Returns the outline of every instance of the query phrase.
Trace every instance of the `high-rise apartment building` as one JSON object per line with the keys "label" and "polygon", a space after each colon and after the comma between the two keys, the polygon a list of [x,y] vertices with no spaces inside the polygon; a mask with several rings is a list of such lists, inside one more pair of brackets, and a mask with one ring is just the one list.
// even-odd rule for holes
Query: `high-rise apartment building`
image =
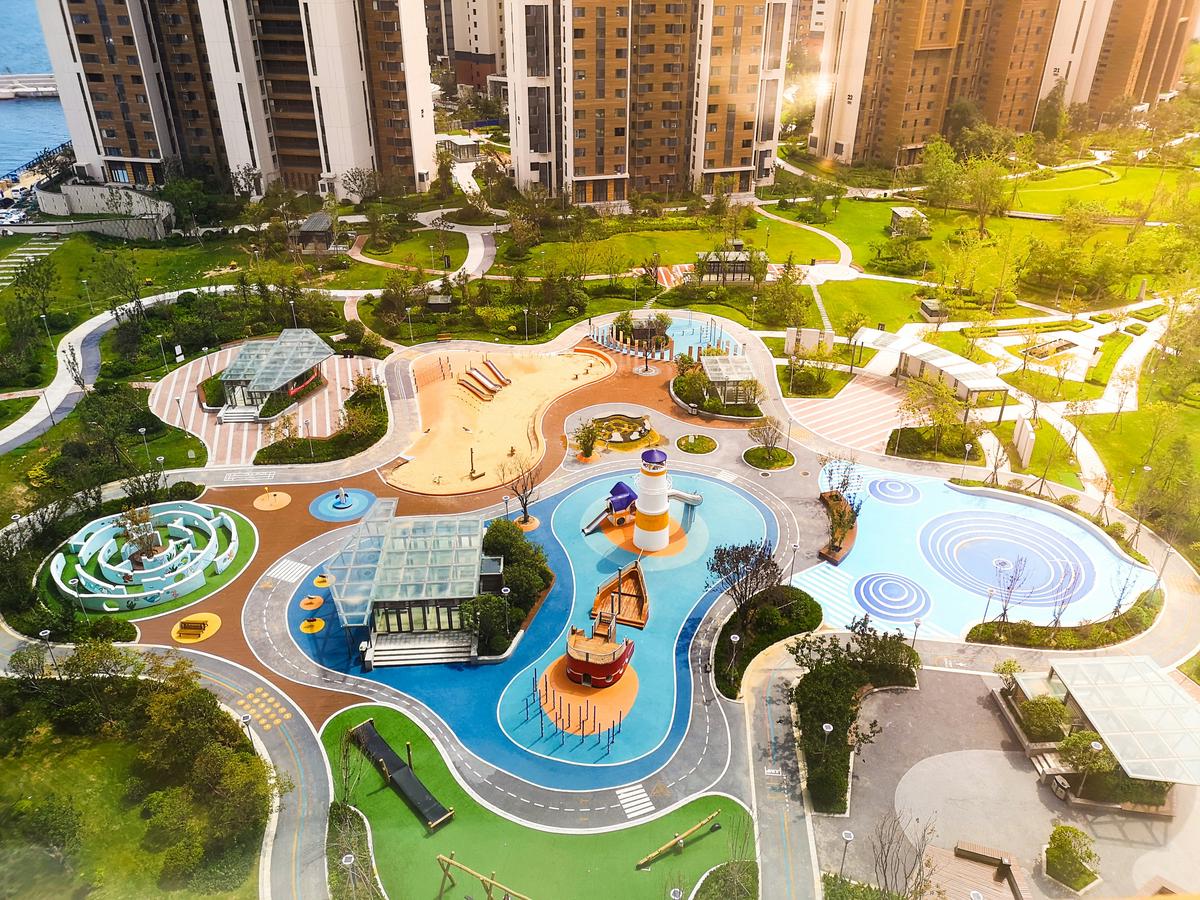
{"label": "high-rise apartment building", "polygon": [[294,189],[341,193],[340,175],[352,167],[372,168],[399,176],[418,191],[428,187],[434,167],[433,114],[422,0],[38,0],[39,11],[80,173],[105,181],[150,184],[162,181],[164,161],[177,157],[189,167],[222,176],[246,166],[260,174],[261,187],[277,179]]}
{"label": "high-rise apartment building", "polygon": [[625,201],[632,192],[669,194],[691,188],[710,192],[719,178],[740,192],[772,177],[771,161],[777,140],[791,2],[726,3],[648,2],[506,0],[504,23],[513,166],[517,183],[523,189],[540,184],[554,194],[566,190],[577,203]]}
{"label": "high-rise apartment building", "polygon": [[1175,84],[1200,0],[829,0],[821,65],[821,91],[808,149],[821,156],[848,162],[869,161],[893,166],[915,163],[927,141],[945,130],[948,114],[959,100],[971,101],[988,122],[1021,131],[1032,129],[1039,102],[1061,80],[1066,81],[1066,103],[1084,102],[1099,116],[1125,97],[1135,104],[1156,104]]}

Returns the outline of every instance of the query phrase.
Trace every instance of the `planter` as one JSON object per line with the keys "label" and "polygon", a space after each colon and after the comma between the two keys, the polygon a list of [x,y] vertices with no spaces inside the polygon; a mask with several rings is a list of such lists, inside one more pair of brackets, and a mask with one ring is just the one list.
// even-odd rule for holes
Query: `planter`
{"label": "planter", "polygon": [[744,463],[760,472],[775,473],[781,473],[789,470],[795,467],[796,463],[795,456],[788,451],[783,451],[787,456],[791,456],[791,461],[783,463],[777,466],[769,467],[764,467],[756,465],[747,458],[747,454],[754,450],[762,448],[748,448],[742,455],[742,459]]}
{"label": "planter", "polygon": [[586,464],[589,464],[598,460],[595,454],[588,456],[583,456],[582,453],[577,453],[575,457],[578,462]]}
{"label": "planter", "polygon": [[[853,547],[857,533],[857,522],[855,522],[843,537],[839,547],[833,548],[831,543],[827,544],[818,551],[819,558],[837,566],[847,556]],[[824,491],[818,497],[829,512],[839,506],[846,507],[846,501],[839,491]]]}
{"label": "planter", "polygon": [[1041,856],[1043,871],[1049,879],[1066,890],[1077,896],[1083,896],[1091,891],[1102,882],[1101,877],[1096,872],[1085,866],[1083,867],[1095,877],[1090,883],[1080,890],[1076,890],[1053,876],[1049,873],[1047,857],[1048,844],[1042,847],[1041,852]]}

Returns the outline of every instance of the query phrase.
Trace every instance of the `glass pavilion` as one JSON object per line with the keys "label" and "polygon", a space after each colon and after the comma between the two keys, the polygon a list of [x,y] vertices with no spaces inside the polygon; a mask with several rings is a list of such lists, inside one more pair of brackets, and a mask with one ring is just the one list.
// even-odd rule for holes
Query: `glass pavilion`
{"label": "glass pavilion", "polygon": [[219,374],[225,389],[228,407],[261,407],[274,392],[286,389],[294,393],[316,375],[315,369],[326,359],[334,355],[333,350],[312,330],[304,328],[283,329],[275,340],[251,341],[244,345],[227,368]]}

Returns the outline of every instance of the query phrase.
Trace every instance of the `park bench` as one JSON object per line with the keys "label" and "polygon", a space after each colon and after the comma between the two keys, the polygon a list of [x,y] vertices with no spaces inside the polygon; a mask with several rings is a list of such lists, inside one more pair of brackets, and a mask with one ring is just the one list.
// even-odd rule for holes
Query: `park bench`
{"label": "park bench", "polygon": [[436,339],[439,342],[447,342],[453,340],[453,334],[448,332],[441,332],[437,334]]}
{"label": "park bench", "polygon": [[208,628],[208,622],[201,620],[182,620],[177,627],[181,635],[198,636],[202,634]]}
{"label": "park bench", "polygon": [[1030,886],[1023,872],[1014,862],[1011,855],[1004,851],[971,842],[960,841],[955,844],[954,851],[955,856],[996,867],[996,879],[1006,881],[1015,899],[1024,900],[1033,896]]}

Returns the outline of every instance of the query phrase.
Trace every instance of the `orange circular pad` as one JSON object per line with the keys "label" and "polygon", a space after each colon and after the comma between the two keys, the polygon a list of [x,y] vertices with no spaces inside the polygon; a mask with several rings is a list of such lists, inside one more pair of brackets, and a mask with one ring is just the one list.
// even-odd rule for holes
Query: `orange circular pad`
{"label": "orange circular pad", "polygon": [[642,551],[634,545],[634,520],[629,520],[623,525],[613,525],[607,521],[601,526],[601,531],[612,543],[620,548],[636,555],[642,553],[649,556],[671,556],[681,553],[687,545],[687,534],[684,530],[680,521],[672,517],[669,521],[669,538],[668,545],[661,550],[653,551]]}
{"label": "orange circular pad", "polygon": [[255,509],[262,511],[273,511],[282,509],[289,505],[292,499],[290,495],[286,493],[278,491],[267,491],[260,495],[256,496],[253,502]]}
{"label": "orange circular pad", "polygon": [[308,611],[319,609],[323,605],[324,601],[322,597],[314,595],[304,597],[299,604],[301,609]]}
{"label": "orange circular pad", "polygon": [[[636,700],[640,682],[631,663],[616,684],[602,688],[589,687],[571,681],[566,672],[567,658],[563,655],[552,664],[538,683],[543,710],[553,720],[560,702],[563,710],[562,727],[564,731],[576,734],[592,734],[596,725],[603,731],[628,716]],[[566,723],[566,710],[570,705],[570,727]],[[586,708],[585,719],[581,725],[580,715]]]}
{"label": "orange circular pad", "polygon": [[307,634],[314,634],[319,632],[325,628],[325,620],[318,618],[307,618],[300,623],[300,632]]}

